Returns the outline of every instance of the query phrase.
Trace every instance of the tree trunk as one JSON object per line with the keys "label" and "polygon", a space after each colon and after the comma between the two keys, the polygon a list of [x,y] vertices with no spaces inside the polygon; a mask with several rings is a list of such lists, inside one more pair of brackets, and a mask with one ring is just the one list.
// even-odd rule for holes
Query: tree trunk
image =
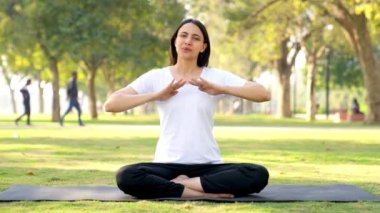
{"label": "tree trunk", "polygon": [[17,109],[16,105],[14,89],[11,87],[10,82],[11,84],[11,79],[8,72],[8,67],[6,67],[3,65],[1,65],[1,67],[3,71],[4,77],[9,89],[11,97],[11,102],[14,115],[15,114],[17,114]]}
{"label": "tree trunk", "polygon": [[108,76],[105,78],[107,85],[107,97],[109,97],[115,90],[114,77],[112,76]]}
{"label": "tree trunk", "polygon": [[[364,15],[362,15],[360,23],[357,23],[357,28],[355,31],[355,35],[353,39],[356,39],[356,41],[358,48],[357,54],[359,58],[364,76],[364,81],[367,92],[367,101],[369,108],[368,114],[367,121],[371,123],[380,122],[380,75],[380,65],[375,55],[367,27]],[[360,20],[360,17],[356,18]]]}
{"label": "tree trunk", "polygon": [[276,62],[276,66],[277,76],[279,80],[280,84],[278,110],[277,110],[279,117],[290,117],[292,116],[291,109],[290,82],[291,68],[293,65],[297,54],[300,49],[299,45],[298,44],[291,59],[289,63],[288,61],[289,51],[287,45],[289,38],[285,38],[281,41],[280,45],[280,49],[281,53],[280,57]]}
{"label": "tree trunk", "polygon": [[317,53],[315,52],[311,52],[307,57],[307,89],[307,95],[306,112],[306,116],[307,120],[312,121],[316,120],[315,119],[316,114],[317,110],[316,97],[316,73]]}
{"label": "tree trunk", "polygon": [[[110,78],[106,78],[107,86],[107,97],[109,97],[115,90],[115,86],[113,77],[110,76]],[[112,115],[116,115],[117,114],[113,112]]]}
{"label": "tree trunk", "polygon": [[291,111],[291,104],[290,99],[291,101],[290,82],[290,72],[288,73],[282,72],[281,74],[280,71],[282,69],[278,69],[278,73],[280,81],[279,101],[278,108],[278,114],[280,118],[288,117],[288,118],[292,116]]}
{"label": "tree trunk", "polygon": [[253,103],[252,102],[247,100],[243,100],[243,114],[251,114],[253,112],[252,107]]}
{"label": "tree trunk", "polygon": [[50,69],[50,70],[52,73],[53,79],[52,83],[53,91],[53,95],[52,114],[52,121],[54,122],[58,122],[60,118],[60,105],[59,86],[59,80],[58,63],[56,59],[51,57],[49,65]]}
{"label": "tree trunk", "polygon": [[97,110],[97,102],[96,98],[95,81],[97,68],[94,66],[88,66],[88,74],[87,78],[89,95],[89,106],[90,114],[92,119],[97,119],[98,115]]}
{"label": "tree trunk", "polygon": [[39,113],[43,114],[44,112],[44,97],[43,99],[44,93],[44,89],[45,88],[41,87],[42,82],[40,78],[38,80],[38,88],[39,104]]}
{"label": "tree trunk", "polygon": [[348,10],[340,3],[339,3],[334,3],[328,7],[330,13],[343,28],[350,43],[353,47],[361,65],[364,77],[364,81],[367,94],[368,111],[367,122],[372,123],[380,123],[380,64],[379,60],[376,56],[371,40],[367,24],[367,20],[364,13],[356,14],[350,14]]}

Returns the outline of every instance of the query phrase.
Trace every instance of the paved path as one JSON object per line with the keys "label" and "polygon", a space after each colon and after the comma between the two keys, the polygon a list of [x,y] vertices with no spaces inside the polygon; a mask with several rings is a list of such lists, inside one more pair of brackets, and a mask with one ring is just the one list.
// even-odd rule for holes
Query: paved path
{"label": "paved path", "polygon": [[[18,126],[10,125],[0,125],[0,130],[3,129],[88,129],[123,129],[134,130],[132,129],[139,130],[159,130],[159,125],[142,125],[112,124],[108,125],[104,124],[90,124],[82,127],[74,125],[67,125],[62,127],[58,125],[57,126],[51,125],[38,125],[26,126],[22,125]],[[352,127],[330,127],[308,126],[288,126],[284,127],[276,126],[215,126],[214,129],[217,130],[230,129],[228,130],[234,129],[245,130],[249,131],[250,130],[281,130],[285,131],[290,130],[325,130],[329,131],[338,130],[365,130],[380,131],[380,127],[376,126]]]}

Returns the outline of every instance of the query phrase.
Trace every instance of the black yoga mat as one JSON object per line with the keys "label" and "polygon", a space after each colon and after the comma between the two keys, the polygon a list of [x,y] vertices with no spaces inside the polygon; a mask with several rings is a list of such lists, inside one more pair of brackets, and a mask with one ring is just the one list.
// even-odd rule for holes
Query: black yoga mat
{"label": "black yoga mat", "polygon": [[[373,201],[380,202],[379,198],[374,196],[358,187],[350,185],[325,185],[321,186],[309,185],[270,185],[258,194],[254,194],[242,197],[238,197],[230,199],[214,198],[201,197],[197,198],[169,198],[151,199],[157,201],[169,200],[182,201],[198,201],[223,202],[283,202],[306,201],[322,201],[345,202],[368,201]],[[140,200],[125,194],[115,187],[107,186],[42,186],[20,185],[16,185],[0,193],[0,201],[48,201],[64,201],[87,200],[112,201],[138,201]]]}

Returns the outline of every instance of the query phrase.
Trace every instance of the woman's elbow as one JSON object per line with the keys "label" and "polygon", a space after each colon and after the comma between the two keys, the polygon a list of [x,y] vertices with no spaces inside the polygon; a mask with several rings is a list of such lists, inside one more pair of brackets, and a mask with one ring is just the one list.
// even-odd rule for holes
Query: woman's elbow
{"label": "woman's elbow", "polygon": [[115,112],[115,110],[112,103],[111,104],[109,100],[108,100],[104,103],[103,107],[105,112]]}
{"label": "woman's elbow", "polygon": [[263,102],[270,101],[271,99],[271,92],[270,92],[266,90],[263,92],[262,92],[257,101],[259,102]]}
{"label": "woman's elbow", "polygon": [[263,102],[270,101],[271,99],[271,92],[263,86],[255,82],[252,82],[251,84],[254,90],[253,94],[254,93],[255,98],[253,98],[253,101],[259,102]]}
{"label": "woman's elbow", "polygon": [[271,92],[270,91],[266,91],[266,93],[264,97],[264,101],[270,101],[271,99]]}

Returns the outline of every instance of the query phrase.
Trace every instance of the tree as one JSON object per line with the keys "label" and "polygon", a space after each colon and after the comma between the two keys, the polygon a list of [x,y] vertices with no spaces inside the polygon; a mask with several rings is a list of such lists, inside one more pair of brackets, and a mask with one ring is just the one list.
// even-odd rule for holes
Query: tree
{"label": "tree", "polygon": [[367,120],[370,123],[380,123],[380,93],[377,91],[380,91],[380,65],[378,57],[375,52],[372,40],[373,32],[371,29],[372,25],[380,22],[380,17],[376,14],[380,9],[380,3],[377,1],[354,1],[332,0],[327,1],[309,1],[322,10],[336,21],[341,27],[345,33],[347,39],[351,45],[358,58],[362,68],[367,95],[367,99],[369,110]]}
{"label": "tree", "polygon": [[11,83],[11,76],[13,72],[9,64],[9,59],[7,53],[12,49],[12,45],[8,45],[14,41],[12,34],[14,31],[10,30],[9,28],[11,21],[11,16],[12,16],[18,13],[14,10],[13,11],[14,2],[6,1],[1,1],[0,4],[0,50],[1,48],[0,57],[0,67],[3,74],[6,82],[10,91],[12,108],[14,113],[17,113],[17,109],[16,104],[14,88],[12,88]]}
{"label": "tree", "polygon": [[70,28],[68,28],[69,52],[70,55],[77,64],[82,63],[87,75],[87,82],[90,108],[89,109],[92,118],[96,119],[98,115],[97,110],[97,102],[95,86],[95,82],[97,71],[107,57],[112,51],[112,39],[118,34],[117,30],[107,23],[113,18],[109,15],[114,13],[112,9],[117,6],[118,1],[107,2],[107,1],[81,1],[74,5],[67,5],[66,7],[71,15],[69,17]]}
{"label": "tree", "polygon": [[[313,0],[307,1],[293,1],[292,3],[298,4],[303,3],[308,3],[316,7],[322,11],[327,15],[336,21],[336,22],[344,31],[347,39],[353,48],[360,62],[362,68],[367,95],[367,100],[369,108],[369,114],[367,120],[370,123],[380,122],[380,92],[380,84],[378,84],[380,77],[380,65],[379,60],[375,53],[375,49],[371,38],[375,35],[374,29],[378,28],[380,19],[377,12],[380,8],[380,5],[378,1],[367,1],[329,0],[325,1]],[[294,12],[291,10],[287,10],[284,4],[289,4],[289,2],[285,0],[271,0],[264,3],[265,5],[251,15],[250,22],[258,22],[257,15],[272,10],[272,14],[278,15],[281,11]],[[274,11],[276,5],[283,5],[283,8],[278,8]],[[247,15],[246,9],[241,16]],[[238,3],[241,5],[244,3]]]}
{"label": "tree", "polygon": [[277,1],[264,1],[256,2],[236,1],[232,3],[227,11],[227,16],[231,21],[231,28],[236,32],[248,36],[251,42],[251,46],[248,50],[251,55],[251,59],[255,62],[264,66],[269,66],[275,69],[278,78],[280,83],[278,113],[280,117],[291,117],[291,110],[290,78],[295,59],[300,49],[299,39],[295,34],[297,24],[296,19],[299,14],[300,9],[297,4],[293,3]]}
{"label": "tree", "polygon": [[66,9],[67,2],[65,0],[45,1],[33,1],[9,0],[5,3],[7,13],[11,21],[6,25],[7,30],[11,32],[12,39],[11,46],[15,46],[19,50],[23,48],[34,50],[36,43],[42,51],[52,75],[53,94],[52,117],[52,121],[58,121],[60,116],[59,89],[59,74],[58,65],[63,56],[66,51],[67,46],[67,30],[71,25],[66,21],[69,14]]}
{"label": "tree", "polygon": [[44,81],[48,79],[49,73],[46,59],[43,55],[42,51],[37,44],[33,47],[28,47],[28,46],[21,48],[21,46],[18,46],[19,49],[13,48],[9,48],[6,54],[9,65],[13,70],[17,71],[17,74],[21,74],[25,76],[28,76],[36,80],[37,80],[38,86],[39,112],[42,113],[44,112],[44,98],[43,100],[44,92]]}
{"label": "tree", "polygon": [[[73,59],[79,63],[83,62],[85,71],[87,72],[88,88],[90,100],[90,112],[92,118],[97,118],[95,80],[98,69],[102,69],[106,78],[107,84],[111,91],[114,89],[113,80],[117,70],[121,64],[128,64],[135,63],[139,67],[132,72],[137,73],[162,63],[167,55],[163,49],[167,44],[168,30],[173,29],[168,24],[172,24],[174,20],[178,23],[181,17],[180,13],[183,6],[174,1],[130,1],[116,0],[111,2],[107,1],[87,1],[82,1],[77,5],[71,9],[73,14],[71,17],[72,26],[69,38],[72,43],[70,53]],[[126,63],[122,61],[128,61],[131,63]],[[119,70],[118,72],[125,73]]]}
{"label": "tree", "polygon": [[12,109],[14,113],[17,113],[17,110],[15,97],[14,88],[12,88],[11,83],[11,73],[12,73],[8,64],[8,60],[6,56],[7,55],[2,54],[1,57],[0,68],[2,72],[9,89],[11,97],[11,99]]}
{"label": "tree", "polygon": [[306,119],[310,121],[316,120],[315,119],[317,111],[317,100],[316,98],[318,61],[324,53],[328,51],[331,45],[337,46],[334,44],[339,43],[338,38],[334,41],[326,41],[332,39],[331,34],[336,34],[336,32],[329,32],[335,28],[330,24],[323,15],[319,14],[317,10],[313,10],[306,5],[302,3],[303,10],[298,20],[300,38],[301,44],[304,50],[306,61],[306,106]]}
{"label": "tree", "polygon": [[[251,54],[247,53],[246,49],[251,49],[251,41],[245,36],[229,32],[229,20],[225,18],[225,9],[228,5],[228,2],[224,1],[213,1],[191,0],[184,3],[189,6],[188,16],[194,17],[202,21],[207,28],[210,38],[212,51],[210,57],[210,61],[209,66],[225,69],[235,73],[247,79],[253,79],[258,74],[258,70],[256,65],[252,60]],[[223,99],[219,104],[219,110],[226,112],[233,112],[233,102],[237,102],[235,98],[231,99]],[[239,103],[242,104],[242,113],[251,113],[252,107],[252,102],[242,99],[238,99]],[[240,41],[238,46],[236,41]]]}
{"label": "tree", "polygon": [[[22,7],[18,1],[3,1],[0,6],[2,13],[0,11],[2,25],[0,38],[0,42],[2,47],[3,61],[6,65],[4,68],[4,75],[9,85],[11,71],[19,73],[38,79],[39,85],[44,77],[46,80],[46,75],[42,76],[46,67],[46,61],[45,61],[41,50],[29,34],[25,35],[21,33],[26,33],[30,31],[25,31],[26,20],[21,17]],[[39,111],[43,113],[43,89],[39,87]],[[11,88],[11,94],[12,104],[15,112],[14,92]]]}

